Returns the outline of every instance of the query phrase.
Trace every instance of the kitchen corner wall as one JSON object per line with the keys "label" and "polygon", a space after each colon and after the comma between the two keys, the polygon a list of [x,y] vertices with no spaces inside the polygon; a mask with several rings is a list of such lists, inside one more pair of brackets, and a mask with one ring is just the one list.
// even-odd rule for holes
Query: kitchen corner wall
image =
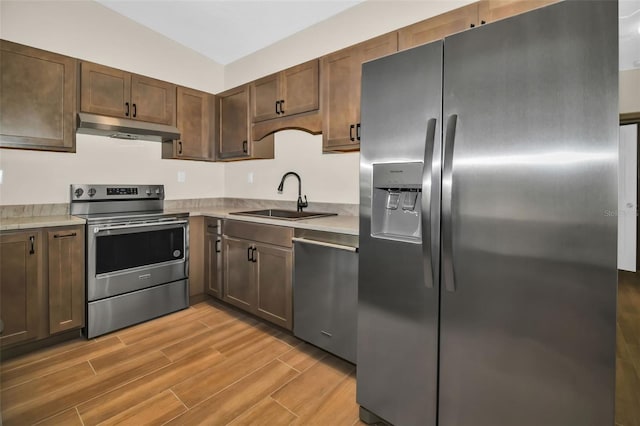
{"label": "kitchen corner wall", "polygon": [[[130,20],[91,0],[53,1],[25,1],[1,0],[0,5],[0,37],[7,40],[98,63],[213,93],[223,91],[224,70],[223,66]],[[145,141],[129,141],[79,134],[77,138],[77,153],[59,153],[22,150],[0,149],[0,168],[3,172],[0,187],[0,205],[22,204],[69,203],[69,183],[165,183],[168,199],[212,197],[224,197],[224,164],[173,160],[161,160],[161,143]],[[185,172],[186,181],[180,184],[176,178],[179,171]]]}
{"label": "kitchen corner wall", "polygon": [[[368,0],[358,5],[246,57],[225,66],[225,88],[230,88],[324,55],[413,23],[468,4],[473,1],[376,1]],[[288,171],[296,171],[302,178],[302,191],[308,196],[309,202],[329,202],[353,204],[359,204],[359,153],[322,154],[322,135],[311,135],[301,131],[292,130],[275,133],[275,159],[228,163],[225,168],[225,192],[227,197],[258,198],[291,200],[294,207],[297,196],[297,181],[289,177],[282,194],[277,194],[276,189],[283,174]],[[249,181],[253,174],[253,184]]]}

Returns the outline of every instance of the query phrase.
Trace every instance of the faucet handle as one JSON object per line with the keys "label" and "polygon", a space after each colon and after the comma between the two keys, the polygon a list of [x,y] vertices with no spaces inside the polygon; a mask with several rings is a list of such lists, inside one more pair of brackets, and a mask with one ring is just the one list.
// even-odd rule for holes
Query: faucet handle
{"label": "faucet handle", "polygon": [[306,195],[304,197],[304,203],[302,200],[302,196],[299,196],[297,204],[297,210],[302,213],[302,209],[308,207],[308,203]]}

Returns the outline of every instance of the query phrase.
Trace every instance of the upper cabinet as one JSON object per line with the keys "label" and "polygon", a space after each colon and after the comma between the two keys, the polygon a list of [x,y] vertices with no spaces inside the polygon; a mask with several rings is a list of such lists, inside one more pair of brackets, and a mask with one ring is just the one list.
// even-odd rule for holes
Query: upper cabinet
{"label": "upper cabinet", "polygon": [[351,151],[359,149],[360,137],[360,84],[362,63],[371,60],[396,52],[398,48],[397,32],[393,32],[328,55],[321,58],[322,91],[321,91],[323,110],[322,119],[323,151]]}
{"label": "upper cabinet", "polygon": [[516,15],[554,3],[556,3],[560,0],[482,0],[478,3],[479,7],[478,17],[479,15],[479,23],[483,24],[492,22],[512,16]]}
{"label": "upper cabinet", "polygon": [[233,160],[259,158],[273,158],[273,135],[268,136],[257,142],[252,141],[251,135],[250,106],[250,90],[249,85],[243,85],[219,94],[217,98],[217,104],[219,119],[216,143],[217,147],[216,151],[217,159],[224,160]]}
{"label": "upper cabinet", "polygon": [[0,39],[0,146],[4,147],[75,152],[75,117],[77,106],[77,61],[72,58],[6,41]]}
{"label": "upper cabinet", "polygon": [[87,62],[81,62],[81,100],[80,105],[81,111],[85,112],[169,125],[175,124],[176,116],[176,86],[170,83]]}
{"label": "upper cabinet", "polygon": [[398,44],[399,50],[404,50],[438,40],[450,35],[473,27],[478,24],[478,12],[479,8],[478,3],[474,3],[417,23],[400,29],[398,32]]}
{"label": "upper cabinet", "polygon": [[253,140],[261,140],[266,136],[279,130],[295,128],[314,134],[321,133],[321,120],[319,96],[319,59],[310,61],[252,82],[250,86],[251,94],[251,116],[253,125],[252,130]]}
{"label": "upper cabinet", "polygon": [[176,125],[180,132],[181,137],[179,140],[163,142],[162,158],[167,158],[212,161],[215,159],[215,146],[216,110],[215,95],[179,86],[177,90],[177,114]]}
{"label": "upper cabinet", "polygon": [[251,84],[252,114],[253,123],[270,119],[288,116],[319,109],[319,80],[318,61],[317,59],[255,81]]}

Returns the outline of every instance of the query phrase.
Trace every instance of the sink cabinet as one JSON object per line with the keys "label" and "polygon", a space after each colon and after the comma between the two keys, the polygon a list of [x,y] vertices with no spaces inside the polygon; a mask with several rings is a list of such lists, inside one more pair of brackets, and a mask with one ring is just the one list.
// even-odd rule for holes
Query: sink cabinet
{"label": "sink cabinet", "polygon": [[293,232],[291,228],[235,221],[225,221],[223,239],[223,273],[224,279],[223,300],[253,314],[289,330],[292,330],[292,280],[293,266],[292,243]]}

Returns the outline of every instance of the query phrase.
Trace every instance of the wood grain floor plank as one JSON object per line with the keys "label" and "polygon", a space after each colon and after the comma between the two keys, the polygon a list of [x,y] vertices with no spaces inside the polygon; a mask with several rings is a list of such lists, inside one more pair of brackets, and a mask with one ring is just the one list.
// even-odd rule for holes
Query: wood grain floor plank
{"label": "wood grain floor plank", "polygon": [[77,347],[71,350],[16,368],[7,371],[0,376],[1,386],[7,388],[59,370],[99,356],[125,347],[120,340],[115,336],[105,340]]}
{"label": "wood grain floor plank", "polygon": [[297,415],[302,416],[307,414],[309,410],[329,392],[333,390],[347,375],[354,371],[355,367],[351,364],[336,357],[328,355],[322,362],[318,362],[295,379],[273,394],[272,398]]}
{"label": "wood grain floor plank", "polygon": [[104,393],[93,399],[81,404],[77,407],[81,417],[86,424],[96,424],[107,420],[132,406],[139,404],[176,384],[196,375],[201,371],[223,360],[223,356],[213,349],[210,349],[195,353],[188,357],[156,370],[151,374],[140,377],[114,390]]}
{"label": "wood grain floor plank", "polygon": [[293,424],[301,426],[305,425],[316,426],[321,426],[330,424],[334,426],[348,426],[352,425],[359,420],[359,406],[356,401],[355,397],[356,393],[356,380],[355,373],[352,373],[346,377],[333,389],[325,394],[323,398],[316,400],[313,406],[305,407],[305,415],[297,419]]}
{"label": "wood grain floor plank", "polygon": [[209,312],[208,310],[199,310],[191,307],[184,310],[173,313],[166,316],[162,317],[124,329],[114,333],[126,344],[132,344],[168,328],[175,327],[176,324],[183,324],[189,322],[195,321]]}
{"label": "wood grain floor plank", "polygon": [[41,362],[44,360],[63,353],[68,352],[79,347],[83,347],[96,342],[95,339],[89,340],[79,337],[77,339],[66,341],[51,347],[42,349],[14,358],[7,360],[1,360],[0,365],[0,374],[6,373],[8,371],[17,368],[23,368],[28,365],[35,362]]}
{"label": "wood grain floor plank", "polygon": [[243,320],[248,323],[254,324],[258,321],[238,312],[230,310],[210,310],[214,308],[210,308],[206,314],[199,318],[199,321],[212,328],[216,327],[223,323],[227,322],[231,320]]}
{"label": "wood grain floor plank", "polygon": [[100,426],[123,425],[128,425],[133,426],[155,424],[162,424],[187,411],[187,409],[181,401],[180,402],[171,391],[167,390],[121,412],[117,415],[99,424]]}
{"label": "wood grain floor plank", "polygon": [[54,392],[49,393],[34,400],[28,401],[13,408],[3,410],[4,426],[30,424],[56,414],[66,409],[89,401],[101,395],[117,389],[138,378],[148,375],[154,376],[156,370],[168,365],[170,361],[159,350],[142,357],[138,357],[126,363],[122,363],[102,376],[95,376],[76,382],[70,382],[65,386]]}
{"label": "wood grain floor plank", "polygon": [[213,426],[218,425],[225,425],[252,407],[271,393],[298,375],[298,372],[280,361],[275,360],[266,365],[220,392],[168,423],[169,425],[182,424],[204,424]]}
{"label": "wood grain floor plank", "polygon": [[253,345],[230,355],[223,361],[172,387],[173,392],[190,408],[199,403],[274,360],[289,349],[287,345],[267,335],[258,340]]}
{"label": "wood grain floor plank", "polygon": [[94,377],[95,373],[87,361],[73,365],[7,389],[3,389],[0,395],[3,409],[8,409],[58,390],[63,387],[76,382],[89,378]]}
{"label": "wood grain floor plank", "polygon": [[275,401],[271,397],[266,397],[257,404],[231,422],[228,426],[269,426],[278,425],[284,426],[292,424],[297,418],[294,414]]}
{"label": "wood grain floor plank", "polygon": [[640,426],[640,274],[625,273],[619,273],[618,300],[617,335],[616,350],[616,393],[615,416],[616,424],[623,426]]}
{"label": "wood grain floor plank", "polygon": [[177,324],[170,328],[165,328],[134,343],[130,343],[118,350],[90,359],[90,362],[97,374],[102,374],[120,363],[145,354],[152,350],[160,350],[166,346],[178,343],[183,339],[192,336],[197,337],[203,332],[209,330],[206,326],[196,321]]}
{"label": "wood grain floor plank", "polygon": [[251,326],[243,322],[233,319],[228,322],[220,324],[215,328],[211,328],[204,332],[196,336],[192,336],[174,344],[166,347],[162,349],[163,353],[173,361],[183,357],[194,351],[199,350],[205,347],[215,347],[216,345],[242,331],[248,330]]}
{"label": "wood grain floor plank", "polygon": [[57,415],[50,417],[36,424],[39,426],[84,426],[75,408],[71,408],[62,412]]}
{"label": "wood grain floor plank", "polygon": [[304,343],[300,345],[291,349],[291,350],[279,357],[279,359],[292,367],[298,371],[303,372],[315,364],[326,356],[326,352],[308,343]]}

